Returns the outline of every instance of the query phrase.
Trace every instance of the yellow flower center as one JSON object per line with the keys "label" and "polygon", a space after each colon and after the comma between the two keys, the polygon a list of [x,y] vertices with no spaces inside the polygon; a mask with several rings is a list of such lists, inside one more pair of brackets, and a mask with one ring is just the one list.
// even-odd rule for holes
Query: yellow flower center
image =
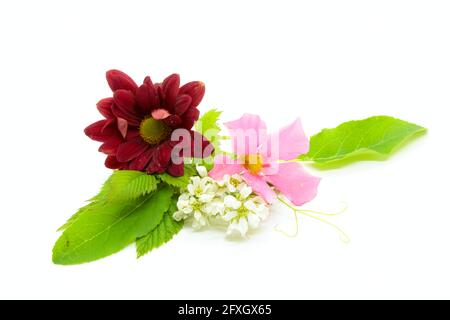
{"label": "yellow flower center", "polygon": [[150,117],[143,120],[140,125],[139,132],[142,139],[148,143],[153,145],[165,140],[169,138],[171,134],[171,130],[169,126],[168,126],[162,121],[156,120]]}
{"label": "yellow flower center", "polygon": [[263,167],[263,157],[259,154],[249,154],[251,155],[246,155],[244,158],[244,166],[250,173],[254,174],[258,174],[261,170]]}

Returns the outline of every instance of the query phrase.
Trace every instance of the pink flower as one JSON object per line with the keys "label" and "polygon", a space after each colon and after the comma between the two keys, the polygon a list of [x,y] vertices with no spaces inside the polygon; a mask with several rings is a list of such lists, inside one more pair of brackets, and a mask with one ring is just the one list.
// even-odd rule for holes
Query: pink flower
{"label": "pink flower", "polygon": [[222,179],[224,175],[241,174],[247,183],[252,187],[253,191],[263,197],[270,204],[276,199],[277,195],[272,186],[278,191],[286,196],[293,204],[300,206],[314,199],[320,179],[307,173],[298,162],[281,162],[294,159],[300,155],[309,152],[309,140],[305,135],[299,118],[276,133],[268,135],[265,123],[257,115],[245,114],[239,119],[225,124],[230,131],[233,144],[233,150],[237,157],[236,158],[224,155],[217,156],[214,160],[214,167],[208,175],[217,180]]}

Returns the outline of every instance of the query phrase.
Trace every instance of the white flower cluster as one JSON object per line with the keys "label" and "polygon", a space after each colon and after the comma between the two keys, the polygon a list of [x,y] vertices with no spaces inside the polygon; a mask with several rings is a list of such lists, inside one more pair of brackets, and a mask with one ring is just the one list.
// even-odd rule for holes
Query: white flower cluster
{"label": "white flower cluster", "polygon": [[254,194],[251,187],[247,185],[240,175],[235,175],[231,176],[225,175],[221,181],[216,181],[207,176],[207,171],[205,167],[197,166],[198,176],[191,177],[191,182],[187,187],[186,192],[182,193],[179,198],[177,204],[178,209],[173,216],[175,220],[190,220],[194,229],[199,229],[214,223],[220,224],[227,223],[227,235],[237,232],[244,237],[247,233],[249,229],[256,229],[261,221],[265,219],[269,212],[268,207],[262,198]]}

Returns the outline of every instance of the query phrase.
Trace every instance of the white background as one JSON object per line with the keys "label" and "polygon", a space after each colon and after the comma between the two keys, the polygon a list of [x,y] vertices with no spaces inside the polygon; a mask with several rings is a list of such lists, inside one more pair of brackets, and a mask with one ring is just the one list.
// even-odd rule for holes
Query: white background
{"label": "white background", "polygon": [[[0,2],[0,74],[1,142],[0,298],[89,298],[187,299],[220,298],[240,299],[361,298],[450,298],[450,204],[449,199],[450,5],[448,1],[181,1],[16,1]],[[157,81],[174,72],[180,73],[183,81],[200,80],[206,83],[207,93],[201,107],[202,111],[214,107],[224,110],[223,120],[234,120],[245,111],[260,114],[274,130],[300,116],[307,133],[311,135],[325,127],[333,127],[344,121],[380,114],[392,115],[428,127],[429,133],[403,149],[387,162],[362,162],[338,170],[314,172],[323,177],[318,196],[307,208],[328,211],[338,210],[344,201],[350,206],[347,212],[331,220],[346,230],[352,241],[346,246],[333,229],[317,221],[301,217],[299,237],[289,238],[272,229],[279,222],[289,232],[294,227],[292,214],[281,206],[276,207],[260,232],[245,242],[228,241],[215,231],[193,232],[187,227],[173,241],[137,261],[132,248],[99,262],[73,267],[54,266],[51,262],[51,249],[58,236],[56,229],[87,199],[95,194],[110,172],[103,166],[104,156],[97,152],[98,145],[83,134],[84,127],[100,118],[94,103],[110,94],[103,74],[110,68],[122,69],[140,82],[148,73]]]}

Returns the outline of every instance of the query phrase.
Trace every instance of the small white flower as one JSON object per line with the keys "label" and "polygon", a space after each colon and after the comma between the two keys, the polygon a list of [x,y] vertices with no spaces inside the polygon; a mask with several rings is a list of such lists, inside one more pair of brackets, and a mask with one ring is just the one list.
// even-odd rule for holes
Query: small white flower
{"label": "small white flower", "polygon": [[215,196],[215,194],[213,193],[205,193],[198,196],[199,201],[203,203],[207,203],[213,200]]}
{"label": "small white flower", "polygon": [[203,177],[207,177],[208,173],[206,168],[203,166],[197,166],[196,169],[200,177],[205,178]]}
{"label": "small white flower", "polygon": [[250,196],[250,193],[251,195],[253,191],[251,187],[247,185],[243,184],[241,184],[238,188],[241,199],[243,200]]}
{"label": "small white flower", "polygon": [[229,226],[227,230],[227,235],[231,235],[232,234],[236,231],[243,237],[245,237],[247,233],[248,229],[248,223],[246,219],[244,218],[239,218],[238,220],[234,220]]}
{"label": "small white flower", "polygon": [[237,202],[232,202],[235,206],[232,208],[235,209],[224,214],[223,219],[230,222],[227,230],[227,234],[230,235],[236,231],[240,233],[240,235],[244,237],[247,233],[249,229],[255,229],[259,226],[260,222],[266,218],[268,213],[268,207],[264,203],[260,197],[255,196],[248,198],[243,204],[236,208],[238,200]]}
{"label": "small white flower", "polygon": [[223,215],[223,219],[228,222],[232,220],[238,216],[237,212],[235,211],[228,211]]}
{"label": "small white flower", "polygon": [[180,221],[184,219],[185,219],[186,215],[186,214],[181,211],[176,211],[175,213],[174,211],[173,217],[176,221]]}
{"label": "small white flower", "polygon": [[208,177],[206,168],[202,166],[197,166],[198,176],[191,177],[189,185],[187,187],[187,191],[179,196],[177,203],[177,211],[173,214],[173,218],[178,221],[183,220],[187,220],[191,222],[194,229],[200,229],[210,224],[215,223],[219,224],[224,223],[228,225],[227,230],[228,236],[236,232],[244,238],[250,229],[256,229],[264,218],[265,219],[268,213],[268,207],[262,198],[253,194],[253,190],[244,180],[241,176],[236,174],[231,176],[225,175],[222,180],[216,181]]}
{"label": "small white flower", "polygon": [[193,219],[194,217],[192,225],[194,229],[198,229],[197,230],[202,228],[208,224],[208,220],[206,215],[201,212],[200,210],[197,210],[194,212]]}
{"label": "small white flower", "polygon": [[232,195],[228,195],[224,197],[224,201],[225,207],[230,208],[235,210],[239,209],[242,205],[242,203],[233,196]]}
{"label": "small white flower", "polygon": [[249,213],[247,216],[247,220],[250,227],[250,228],[255,229],[258,227],[261,220],[257,215],[253,213]]}
{"label": "small white flower", "polygon": [[225,188],[227,192],[233,193],[237,191],[239,186],[243,183],[243,180],[241,176],[237,174],[235,174],[231,176],[225,174],[222,180],[218,182],[219,186],[221,186]]}
{"label": "small white flower", "polygon": [[216,199],[214,200],[204,204],[203,206],[204,210],[208,215],[213,216],[220,215],[224,213],[225,207],[224,202],[218,199]]}

